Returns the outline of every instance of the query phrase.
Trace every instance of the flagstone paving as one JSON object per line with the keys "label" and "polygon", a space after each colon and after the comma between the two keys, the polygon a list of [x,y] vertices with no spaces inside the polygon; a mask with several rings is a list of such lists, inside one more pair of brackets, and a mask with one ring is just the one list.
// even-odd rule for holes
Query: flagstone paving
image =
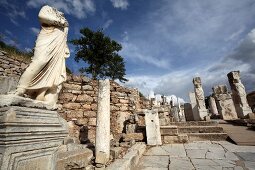
{"label": "flagstone paving", "polygon": [[165,144],[161,146],[150,147],[145,153],[140,160],[136,170],[200,170],[255,170],[255,146],[240,146],[230,143],[226,141],[197,141],[192,143],[182,144]]}

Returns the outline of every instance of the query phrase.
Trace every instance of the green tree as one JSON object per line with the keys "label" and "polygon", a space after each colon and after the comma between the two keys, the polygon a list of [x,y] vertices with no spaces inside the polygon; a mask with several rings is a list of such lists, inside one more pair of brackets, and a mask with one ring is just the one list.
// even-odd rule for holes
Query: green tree
{"label": "green tree", "polygon": [[116,41],[112,40],[107,36],[105,36],[102,30],[93,31],[88,28],[84,28],[80,30],[82,36],[78,39],[71,40],[71,43],[75,45],[77,52],[75,56],[75,61],[79,62],[81,60],[88,64],[88,67],[83,67],[79,70],[84,73],[91,74],[93,79],[105,78],[108,77],[114,80],[118,79],[123,82],[128,80],[124,78],[125,74],[125,64],[122,57],[118,53],[122,48],[121,44],[117,43]]}
{"label": "green tree", "polygon": [[113,81],[114,80],[118,79],[119,81],[124,82],[128,81],[125,77],[124,79],[126,69],[125,68],[125,64],[123,58],[117,54],[114,54],[112,60],[111,60],[107,63],[108,69],[106,71],[106,76],[110,77]]}

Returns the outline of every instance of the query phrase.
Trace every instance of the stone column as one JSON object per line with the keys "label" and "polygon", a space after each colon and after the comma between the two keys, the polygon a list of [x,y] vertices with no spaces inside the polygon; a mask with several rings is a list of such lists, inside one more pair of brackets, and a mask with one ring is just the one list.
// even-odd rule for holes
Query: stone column
{"label": "stone column", "polygon": [[240,71],[233,71],[227,74],[229,83],[232,91],[232,96],[236,110],[237,114],[239,118],[244,118],[248,113],[252,113],[252,111],[248,104],[248,101],[247,101],[245,88],[241,81],[240,76]]}
{"label": "stone column", "polygon": [[228,92],[227,87],[226,85],[218,85],[213,87],[213,97],[215,98],[217,107],[220,115],[224,120],[233,120],[237,119],[237,115],[232,98],[230,93]]}
{"label": "stone column", "polygon": [[209,100],[210,110],[213,115],[218,115],[218,111],[216,103],[214,98],[212,97],[210,97]]}
{"label": "stone column", "polygon": [[96,141],[95,145],[96,159],[96,164],[103,165],[105,165],[109,159],[110,155],[110,83],[108,79],[106,80],[99,80],[98,99],[98,109],[97,113],[96,132]]}
{"label": "stone column", "polygon": [[204,93],[201,82],[201,78],[200,77],[197,77],[193,78],[193,80],[194,88],[196,101],[197,103],[198,111],[200,119],[200,120],[204,120],[204,117],[208,115],[208,114],[205,104],[205,100]]}

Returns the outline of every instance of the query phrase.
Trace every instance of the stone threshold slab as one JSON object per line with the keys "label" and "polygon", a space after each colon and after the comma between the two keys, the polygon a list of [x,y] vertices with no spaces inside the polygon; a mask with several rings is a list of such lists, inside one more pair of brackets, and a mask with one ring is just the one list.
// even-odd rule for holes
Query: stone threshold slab
{"label": "stone threshold slab", "polygon": [[130,170],[137,166],[139,160],[142,156],[145,151],[146,151],[146,147],[145,143],[137,143],[131,147],[126,154],[122,159],[116,159],[112,164],[105,168],[107,170],[119,170],[121,169]]}

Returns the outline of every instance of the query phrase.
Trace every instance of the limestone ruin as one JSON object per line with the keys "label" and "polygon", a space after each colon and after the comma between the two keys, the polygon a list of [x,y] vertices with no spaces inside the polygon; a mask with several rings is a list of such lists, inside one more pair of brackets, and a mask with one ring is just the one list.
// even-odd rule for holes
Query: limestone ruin
{"label": "limestone ruin", "polygon": [[219,113],[224,120],[230,120],[239,118],[237,116],[237,115],[234,104],[232,98],[231,94],[229,93],[226,85],[220,85],[213,87],[213,94],[214,98],[215,98]]}
{"label": "limestone ruin", "polygon": [[[1,127],[0,146],[1,154],[0,169],[12,169],[16,170],[35,169],[110,169],[136,169],[147,164],[151,166],[164,164],[164,169],[201,168],[197,165],[204,164],[199,160],[212,161],[212,166],[229,168],[240,167],[235,161],[241,161],[229,147],[235,147],[229,144],[215,142],[225,140],[229,135],[222,126],[220,122],[239,121],[252,123],[255,119],[247,102],[245,89],[240,80],[240,71],[229,72],[228,76],[231,87],[232,93],[229,92],[226,85],[218,85],[213,87],[213,94],[205,96],[202,86],[201,77],[193,78],[194,92],[189,92],[190,103],[183,103],[177,96],[176,100],[172,97],[164,95],[158,95],[151,94],[149,100],[139,95],[138,89],[124,87],[113,81],[105,80],[92,80],[88,77],[77,75],[66,76],[64,62],[69,53],[66,43],[68,24],[62,13],[48,6],[44,6],[39,13],[39,20],[44,28],[39,34],[37,43],[44,42],[42,35],[49,30],[49,41],[55,34],[59,35],[55,40],[60,48],[54,55],[57,62],[53,68],[47,66],[51,64],[53,56],[45,53],[43,49],[37,48],[35,52],[35,58],[30,65],[22,61],[17,61],[8,56],[4,51],[0,51],[0,113],[1,117],[0,122]],[[54,69],[54,75],[48,75],[51,81],[46,83],[42,73],[47,72]],[[45,56],[51,59],[42,63],[38,62]],[[7,93],[16,89],[16,95]],[[241,155],[247,151],[240,147],[242,151]],[[250,99],[248,103],[255,103]],[[35,72],[30,71],[36,67]],[[47,47],[53,48],[47,43]],[[146,148],[146,144],[151,146]]]}
{"label": "limestone ruin", "polygon": [[232,97],[234,102],[235,108],[239,118],[244,118],[248,113],[252,113],[251,109],[248,104],[246,96],[247,96],[244,85],[242,83],[240,77],[240,72],[238,71],[233,71],[227,74],[229,83],[232,91]]}
{"label": "limestone ruin", "polygon": [[202,86],[201,78],[199,77],[195,77],[193,80],[195,96],[198,112],[199,118],[199,120],[204,120],[204,119],[208,114],[208,112],[205,106],[205,101],[204,92]]}

